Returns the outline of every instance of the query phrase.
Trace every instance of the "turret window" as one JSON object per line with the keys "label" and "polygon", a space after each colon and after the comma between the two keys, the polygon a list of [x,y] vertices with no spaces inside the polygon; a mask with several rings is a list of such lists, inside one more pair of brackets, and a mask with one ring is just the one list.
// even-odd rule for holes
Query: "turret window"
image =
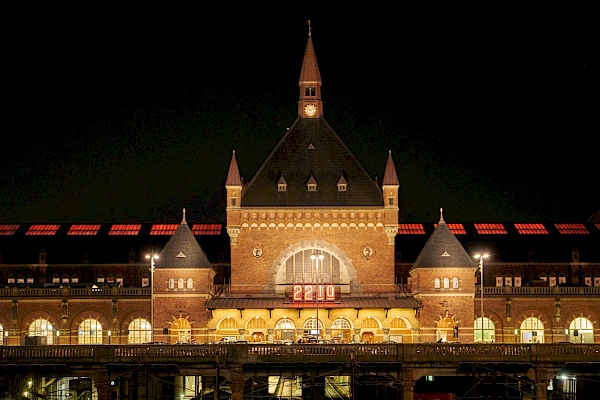
{"label": "turret window", "polygon": [[315,192],[316,190],[316,184],[308,184],[307,187],[308,187],[308,191],[311,192]]}
{"label": "turret window", "polygon": [[392,197],[391,196],[388,200],[388,205],[390,206],[394,206],[394,198]]}

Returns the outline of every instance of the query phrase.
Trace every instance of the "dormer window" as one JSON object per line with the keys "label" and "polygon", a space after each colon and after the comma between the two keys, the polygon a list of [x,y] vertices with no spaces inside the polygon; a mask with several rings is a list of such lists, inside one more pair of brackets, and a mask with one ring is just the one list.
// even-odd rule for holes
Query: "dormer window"
{"label": "dormer window", "polygon": [[277,184],[278,190],[278,192],[286,192],[287,190],[287,183],[285,179],[282,174]]}
{"label": "dormer window", "polygon": [[341,191],[345,192],[347,189],[347,183],[343,175],[339,178],[337,185],[338,189],[338,191],[343,192]]}
{"label": "dormer window", "polygon": [[312,173],[307,183],[307,187],[309,192],[316,192],[317,184],[316,180],[314,177]]}

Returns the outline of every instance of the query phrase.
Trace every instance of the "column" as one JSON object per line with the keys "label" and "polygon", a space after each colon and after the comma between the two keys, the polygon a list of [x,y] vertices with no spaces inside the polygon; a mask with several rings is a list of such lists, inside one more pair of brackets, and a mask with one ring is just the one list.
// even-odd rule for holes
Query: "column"
{"label": "column", "polygon": [[273,342],[274,340],[274,329],[267,329],[267,339],[265,339],[269,342]]}
{"label": "column", "polygon": [[240,371],[237,373],[235,372],[231,374],[230,381],[230,385],[232,393],[232,400],[244,400],[244,393],[245,381],[243,373]]}
{"label": "column", "polygon": [[384,335],[383,340],[384,342],[388,342],[390,340],[389,338],[389,334],[390,328],[383,328],[383,333]]}
{"label": "column", "polygon": [[356,343],[360,343],[360,328],[356,328],[352,330],[354,331],[354,342]]}

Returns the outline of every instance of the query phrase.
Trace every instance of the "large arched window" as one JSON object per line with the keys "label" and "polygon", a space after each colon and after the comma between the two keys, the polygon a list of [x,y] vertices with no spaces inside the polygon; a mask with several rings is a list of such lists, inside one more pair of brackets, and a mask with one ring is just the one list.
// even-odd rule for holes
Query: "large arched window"
{"label": "large arched window", "polygon": [[576,318],[570,323],[568,333],[570,343],[594,343],[593,326],[592,322],[588,319],[583,317]]}
{"label": "large arched window", "polygon": [[275,330],[275,336],[274,340],[279,341],[294,341],[295,328],[295,324],[291,319],[287,318],[283,318],[276,323]]}
{"label": "large arched window", "polygon": [[92,318],[84,319],[79,326],[78,333],[78,344],[102,344],[102,339],[103,335],[101,323],[97,320]]}
{"label": "large arched window", "polygon": [[151,341],[151,325],[149,321],[143,318],[136,318],[129,324],[128,328],[127,343],[130,344],[139,344],[146,343]]}
{"label": "large arched window", "polygon": [[344,318],[338,318],[333,321],[332,325],[331,336],[333,341],[339,343],[350,343],[353,337],[352,328],[349,321]]}
{"label": "large arched window", "polygon": [[488,318],[484,317],[483,319],[480,317],[475,320],[474,325],[474,342],[477,343],[485,342],[490,343],[495,341],[495,326],[493,322]]}
{"label": "large arched window", "polygon": [[527,317],[521,324],[521,343],[544,343],[544,326],[541,320],[535,317]]}
{"label": "large arched window", "polygon": [[321,339],[325,332],[324,331],[323,326],[320,320],[318,322],[316,318],[310,318],[305,321],[303,328],[303,334],[306,338],[306,336],[313,336],[318,339]]}
{"label": "large arched window", "polygon": [[49,345],[54,344],[53,336],[54,338],[54,330],[52,324],[46,319],[42,318],[38,318],[31,323],[29,327],[29,333],[28,331],[30,337],[41,337],[41,344],[47,344]]}
{"label": "large arched window", "polygon": [[171,327],[169,331],[171,343],[189,343],[191,340],[191,325],[189,321],[185,318],[177,318],[171,323]]}

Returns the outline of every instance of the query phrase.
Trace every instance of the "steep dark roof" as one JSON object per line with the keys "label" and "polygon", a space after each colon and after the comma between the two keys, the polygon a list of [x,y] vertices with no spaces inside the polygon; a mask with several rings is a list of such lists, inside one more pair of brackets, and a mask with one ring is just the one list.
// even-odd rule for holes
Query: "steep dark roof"
{"label": "steep dark roof", "polygon": [[[323,118],[315,119],[298,118],[280,141],[252,179],[243,190],[242,199],[242,206],[383,206],[382,191],[335,132]],[[306,185],[312,174],[317,183],[316,191],[309,192]],[[277,190],[277,183],[282,175],[287,183],[287,189],[284,193]],[[347,182],[347,191],[338,191],[337,184],[343,174]]]}
{"label": "steep dark roof", "polygon": [[176,268],[180,269],[201,268],[212,268],[212,266],[188,225],[185,219],[185,209],[184,211],[184,217],[180,225],[176,231],[159,254],[159,258],[155,262],[155,268]]}
{"label": "steep dark roof", "polygon": [[442,215],[440,221],[422,249],[417,259],[410,270],[421,268],[431,268],[476,267],[476,263],[467,252],[446,224]]}

